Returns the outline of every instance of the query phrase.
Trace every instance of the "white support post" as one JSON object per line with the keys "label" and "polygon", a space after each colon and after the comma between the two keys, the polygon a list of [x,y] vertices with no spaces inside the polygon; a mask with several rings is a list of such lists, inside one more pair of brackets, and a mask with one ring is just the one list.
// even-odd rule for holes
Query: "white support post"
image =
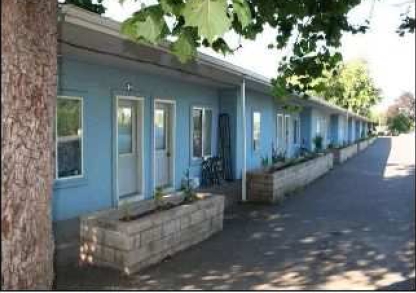
{"label": "white support post", "polygon": [[241,88],[241,93],[242,105],[241,109],[242,113],[242,124],[243,152],[242,173],[242,200],[244,203],[247,199],[246,190],[246,155],[247,157],[246,140],[247,135],[246,132],[246,94],[245,79],[244,76],[242,81]]}

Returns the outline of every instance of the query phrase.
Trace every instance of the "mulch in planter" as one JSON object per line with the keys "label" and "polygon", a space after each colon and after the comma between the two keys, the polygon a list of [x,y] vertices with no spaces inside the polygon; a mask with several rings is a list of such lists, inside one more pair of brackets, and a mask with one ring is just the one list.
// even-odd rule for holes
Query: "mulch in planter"
{"label": "mulch in planter", "polygon": [[191,200],[187,200],[185,199],[178,203],[173,203],[169,202],[162,205],[158,205],[156,208],[137,214],[129,216],[124,216],[119,219],[122,222],[131,222],[149,215],[163,211],[171,209],[182,205],[189,204],[198,200],[200,199],[198,198]]}

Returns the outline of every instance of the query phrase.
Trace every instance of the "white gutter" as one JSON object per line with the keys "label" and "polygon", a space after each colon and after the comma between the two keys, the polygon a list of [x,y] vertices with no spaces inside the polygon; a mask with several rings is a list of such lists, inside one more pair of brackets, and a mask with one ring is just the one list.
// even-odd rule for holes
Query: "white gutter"
{"label": "white gutter", "polygon": [[243,140],[243,155],[242,174],[242,200],[244,203],[247,199],[246,190],[246,168],[247,170],[246,161],[247,154],[246,137],[246,87],[245,78],[244,76],[242,82],[241,86],[241,90],[242,108],[241,106],[242,114],[242,120],[243,136],[242,134]]}

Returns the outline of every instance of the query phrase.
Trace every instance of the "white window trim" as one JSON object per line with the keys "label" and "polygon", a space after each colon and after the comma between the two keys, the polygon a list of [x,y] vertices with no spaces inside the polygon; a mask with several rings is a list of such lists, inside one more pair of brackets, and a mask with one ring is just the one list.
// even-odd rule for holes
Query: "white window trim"
{"label": "white window trim", "polygon": [[[207,158],[212,157],[212,140],[213,134],[212,136],[213,128],[213,109],[210,107],[197,106],[193,106],[191,109],[191,135],[190,139],[191,143],[191,157],[193,161],[203,160]],[[202,157],[195,157],[193,151],[193,133],[194,129],[193,116],[193,111],[195,110],[202,110],[202,114],[201,133],[201,153]],[[211,136],[210,153],[209,155],[205,155],[204,150],[204,140],[205,136],[204,131],[204,121],[205,111],[208,111],[206,110],[211,111]]]}
{"label": "white window trim", "polygon": [[[252,113],[252,148],[254,153],[257,153],[261,151],[261,127],[262,121],[261,123],[262,118],[262,114],[261,111],[257,111],[255,109]],[[257,112],[260,116],[260,122],[259,137],[258,142],[259,140],[258,149],[254,148],[254,116]]]}
{"label": "white window trim", "polygon": [[80,134],[81,142],[81,173],[80,175],[76,175],[64,177],[59,177],[58,158],[58,131],[57,126],[58,116],[57,118],[58,113],[57,109],[58,105],[58,103],[56,103],[55,110],[55,181],[61,181],[84,178],[84,122],[84,104],[83,97],[69,96],[57,96],[57,100],[60,99],[76,100],[80,101],[81,105],[81,136]]}

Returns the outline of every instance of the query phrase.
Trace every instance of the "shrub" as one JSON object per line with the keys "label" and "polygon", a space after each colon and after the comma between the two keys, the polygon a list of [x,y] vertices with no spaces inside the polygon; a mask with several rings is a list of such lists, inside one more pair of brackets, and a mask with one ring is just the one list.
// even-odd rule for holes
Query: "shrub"
{"label": "shrub", "polygon": [[323,137],[320,135],[316,135],[313,140],[313,142],[315,146],[315,151],[322,151],[323,147]]}
{"label": "shrub", "polygon": [[262,167],[266,168],[269,164],[269,160],[268,156],[263,157],[262,155],[261,159],[261,163]]}
{"label": "shrub", "polygon": [[285,152],[278,152],[276,148],[275,149],[272,143],[272,156],[271,158],[272,164],[275,164],[279,162],[284,162],[286,160],[286,156]]}

